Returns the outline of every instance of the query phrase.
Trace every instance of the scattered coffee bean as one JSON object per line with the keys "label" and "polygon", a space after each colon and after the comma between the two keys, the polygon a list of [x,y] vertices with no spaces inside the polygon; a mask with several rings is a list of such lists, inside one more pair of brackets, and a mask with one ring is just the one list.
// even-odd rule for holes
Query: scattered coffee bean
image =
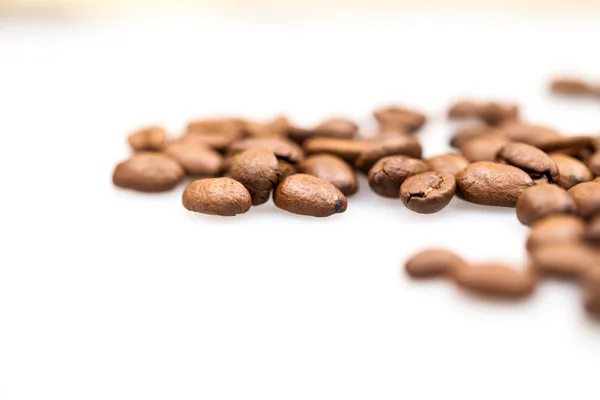
{"label": "scattered coffee bean", "polygon": [[150,126],[131,133],[128,137],[128,142],[131,148],[135,151],[160,151],[166,146],[167,140],[167,134],[164,128],[159,126]]}
{"label": "scattered coffee bean", "polygon": [[391,156],[385,157],[376,162],[374,166],[369,170],[368,177],[369,185],[374,192],[385,197],[398,198],[401,184],[410,176],[423,172],[431,170],[430,164],[422,160],[400,155],[398,156]]}
{"label": "scattered coffee bean", "polygon": [[479,106],[479,118],[490,125],[499,125],[506,122],[518,119],[519,115],[519,110],[518,106],[514,104],[495,102],[488,102]]}
{"label": "scattered coffee bean", "polygon": [[598,260],[596,255],[592,249],[579,242],[565,242],[561,243],[551,243],[534,248],[530,253],[533,268],[539,272],[567,277],[580,278],[588,269],[596,267]]}
{"label": "scattered coffee bean", "polygon": [[552,139],[552,138],[538,142],[536,145],[539,149],[547,153],[556,152],[562,152],[568,155],[575,155],[583,153],[585,154],[589,154],[595,150],[595,139],[589,136],[563,136]]}
{"label": "scattered coffee bean", "polygon": [[525,189],[535,184],[529,175],[520,169],[509,165],[490,162],[477,162],[472,164],[456,175],[457,187],[457,195],[464,200],[477,204],[493,206],[514,207],[518,198]]}
{"label": "scattered coffee bean", "polygon": [[228,134],[226,135],[234,134],[238,137],[244,127],[245,123],[244,119],[236,118],[216,118],[212,119],[205,119],[190,122],[187,127],[187,132],[210,134]]}
{"label": "scattered coffee bean", "polygon": [[286,161],[279,159],[278,160],[278,164],[279,182],[280,182],[289,176],[295,174],[299,172],[299,166],[293,165]]}
{"label": "scattered coffee bean", "polygon": [[452,276],[457,285],[465,289],[471,290],[482,294],[507,297],[520,297],[528,295],[532,293],[534,289],[536,281],[535,276],[530,269],[520,270],[502,264],[488,263],[474,265],[464,264],[456,268],[452,269]]}
{"label": "scattered coffee bean", "polygon": [[499,150],[510,142],[504,136],[492,134],[486,134],[477,136],[463,143],[460,147],[460,152],[465,158],[471,162],[484,161],[494,161]]}
{"label": "scattered coffee bean", "polygon": [[530,225],[535,222],[551,215],[562,214],[577,214],[577,207],[573,199],[566,190],[556,185],[550,184],[543,184],[530,187],[524,190],[517,200],[516,207],[516,212],[518,220],[525,225]]}
{"label": "scattered coffee bean", "polygon": [[600,268],[595,268],[588,271],[583,278],[583,283],[584,303],[585,307],[588,312],[596,317],[600,317]]}
{"label": "scattered coffee bean", "polygon": [[481,124],[474,125],[468,125],[458,129],[456,131],[452,137],[449,144],[453,147],[459,149],[463,144],[472,139],[476,137],[484,135],[491,134],[498,136],[503,136],[502,131],[495,127],[490,127],[489,125]]}
{"label": "scattered coffee bean", "polygon": [[268,201],[271,191],[278,182],[279,178],[279,166],[278,161],[272,151],[264,148],[252,148],[244,151],[234,156],[230,172],[230,177],[241,183],[247,189],[251,196],[252,201],[252,205],[256,206],[264,203]]}
{"label": "scattered coffee bean", "polygon": [[553,246],[562,243],[576,243],[581,242],[584,238],[586,230],[586,225],[584,221],[577,216],[564,214],[560,215],[552,215],[543,219],[538,220],[531,225],[531,229],[526,244],[527,251],[532,251],[537,248],[544,246]]}
{"label": "scattered coffee bean", "polygon": [[378,140],[371,141],[366,149],[362,151],[355,164],[360,171],[367,173],[377,161],[384,157],[394,155],[404,155],[415,158],[420,158],[422,154],[422,148],[418,139],[413,135],[401,135],[403,136],[388,137]]}
{"label": "scattered coffee bean", "polygon": [[454,119],[477,118],[479,115],[479,103],[472,100],[463,99],[457,101],[450,106],[447,113],[449,119]]}
{"label": "scattered coffee bean", "polygon": [[304,161],[301,168],[303,173],[315,176],[325,180],[331,183],[341,191],[346,197],[355,194],[358,189],[357,177],[351,166],[339,157],[328,154],[318,154],[307,157]]}
{"label": "scattered coffee bean", "polygon": [[256,148],[263,148],[268,149],[274,153],[276,157],[293,165],[297,165],[302,162],[304,155],[303,149],[295,143],[284,138],[249,138],[247,139],[239,140],[232,143],[228,149],[228,154],[233,155],[237,154],[249,149]]}
{"label": "scattered coffee bean", "polygon": [[512,165],[521,169],[528,173],[536,183],[552,183],[559,179],[559,174],[558,169],[555,163],[547,154],[535,147],[524,143],[515,142],[511,142],[502,147],[498,152],[496,156],[496,162]]}
{"label": "scattered coffee bean", "polygon": [[289,133],[289,138],[299,143],[303,143],[306,139],[320,137],[325,137],[347,139],[354,139],[358,133],[358,126],[351,120],[340,118],[332,118],[324,121],[312,129],[306,129],[295,127],[290,128]]}
{"label": "scattered coffee bean", "polygon": [[175,142],[167,146],[164,152],[176,160],[184,169],[189,176],[199,176],[212,177],[220,175],[223,170],[223,157],[216,151],[204,145],[179,142]]}
{"label": "scattered coffee bean", "polygon": [[318,217],[326,217],[338,213],[343,213],[347,208],[347,201],[345,196],[332,184],[320,178],[311,175],[303,174],[295,174],[284,179],[277,187],[273,196],[273,200],[276,206],[287,211],[297,214]]}
{"label": "scattered coffee bean", "polygon": [[592,84],[584,81],[578,78],[565,77],[555,79],[551,83],[550,88],[553,93],[557,94],[573,96],[593,96],[600,95],[600,91]]}
{"label": "scattered coffee bean", "polygon": [[379,124],[381,129],[388,129],[394,127],[405,130],[409,132],[414,132],[421,128],[426,123],[426,116],[420,112],[402,107],[393,106],[379,109],[374,112],[374,116]]}
{"label": "scattered coffee bean", "polygon": [[427,159],[427,162],[430,166],[432,170],[440,174],[450,174],[455,175],[464,169],[469,165],[469,161],[461,155],[453,153],[447,153],[436,156]]}
{"label": "scattered coffee bean", "polygon": [[587,219],[594,217],[600,213],[600,185],[595,182],[585,182],[574,186],[567,191],[572,197],[577,205],[579,214],[582,218]]}
{"label": "scattered coffee bean", "polygon": [[587,166],[594,176],[600,176],[600,151],[597,152],[588,159]]}
{"label": "scattered coffee bean", "polygon": [[219,133],[213,134],[191,132],[187,132],[181,137],[173,142],[174,143],[180,142],[187,145],[204,145],[223,153],[236,139],[236,135],[232,134]]}
{"label": "scattered coffee bean", "polygon": [[561,137],[560,133],[554,129],[547,126],[536,124],[531,124],[519,121],[511,121],[501,125],[500,127],[502,135],[512,141],[526,143],[531,145],[535,145],[542,142],[555,139]]}
{"label": "scattered coffee bean", "polygon": [[591,181],[593,176],[589,169],[580,161],[572,157],[562,154],[552,153],[548,156],[554,161],[557,166],[559,174],[558,180],[555,183],[564,188],[568,189],[580,183]]}
{"label": "scattered coffee bean", "polygon": [[368,142],[360,140],[329,138],[313,138],[307,140],[302,144],[307,155],[322,153],[330,154],[338,156],[348,163],[354,164],[359,155],[369,146]]}
{"label": "scattered coffee bean", "polygon": [[436,276],[445,274],[456,268],[463,266],[465,264],[464,260],[454,253],[443,249],[429,249],[420,252],[412,256],[405,264],[405,270],[409,276],[416,278]]}
{"label": "scattered coffee bean", "polygon": [[447,206],[455,194],[456,186],[456,181],[454,175],[448,174],[438,174],[434,172],[425,172],[409,177],[402,184],[400,188],[400,199],[405,206],[412,211],[423,214],[428,214],[438,212]]}
{"label": "scattered coffee bean", "polygon": [[290,128],[290,124],[288,120],[285,116],[280,116],[269,122],[262,123],[250,121],[245,121],[241,131],[241,136],[245,138],[279,138],[284,137],[287,135]]}
{"label": "scattered coffee bean", "polygon": [[600,245],[600,213],[590,220],[586,230],[586,238],[591,244],[595,244],[596,246]]}
{"label": "scattered coffee bean", "polygon": [[252,201],[251,196],[247,189],[239,182],[230,178],[207,178],[193,181],[188,185],[183,194],[182,199],[183,206],[188,210],[204,214],[226,216],[233,216],[247,212],[250,209]]}
{"label": "scattered coffee bean", "polygon": [[171,190],[181,181],[184,176],[184,170],[180,164],[172,158],[161,153],[138,152],[134,154],[128,159],[118,164],[115,169],[113,175],[113,184],[119,187],[144,192],[158,192]]}

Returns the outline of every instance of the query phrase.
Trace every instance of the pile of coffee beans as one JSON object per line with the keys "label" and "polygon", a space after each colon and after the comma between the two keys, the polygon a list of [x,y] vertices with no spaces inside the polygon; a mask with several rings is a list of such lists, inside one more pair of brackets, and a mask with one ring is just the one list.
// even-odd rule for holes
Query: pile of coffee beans
{"label": "pile of coffee beans", "polygon": [[[172,191],[187,176],[195,179],[183,190],[182,203],[187,210],[212,215],[235,216],[267,202],[271,196],[276,207],[295,214],[316,217],[327,217],[347,211],[349,197],[358,191],[357,173],[366,174],[370,188],[376,195],[396,199],[412,212],[426,214],[435,213],[445,208],[454,196],[479,205],[515,208],[518,221],[531,228],[526,245],[529,257],[526,267],[518,268],[496,263],[473,264],[444,249],[423,250],[405,263],[407,275],[416,278],[447,276],[461,288],[486,295],[521,298],[531,294],[542,276],[556,275],[581,281],[585,306],[591,314],[600,316],[600,135],[565,135],[552,127],[523,121],[518,104],[466,99],[453,103],[447,111],[448,119],[465,121],[450,139],[449,144],[458,151],[423,159],[418,133],[428,118],[417,110],[396,106],[375,110],[372,116],[378,127],[376,134],[362,136],[356,122],[342,118],[331,118],[312,127],[296,126],[283,116],[264,122],[235,118],[206,119],[190,122],[184,134],[174,139],[160,126],[147,127],[129,134],[128,142],[133,152],[129,158],[116,166],[113,175],[114,186],[144,192]],[[551,92],[600,98],[600,86],[574,79],[557,79],[551,83]]]}

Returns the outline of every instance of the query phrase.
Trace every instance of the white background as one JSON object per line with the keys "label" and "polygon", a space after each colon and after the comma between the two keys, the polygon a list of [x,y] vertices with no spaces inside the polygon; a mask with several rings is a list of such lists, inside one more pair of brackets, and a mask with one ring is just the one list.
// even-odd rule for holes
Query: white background
{"label": "white background", "polygon": [[526,261],[524,246],[527,229],[519,224],[512,209],[486,208],[456,200],[435,216],[412,214],[396,200],[380,198],[370,191],[364,178],[346,213],[323,219],[295,216],[267,204],[231,219],[189,213],[179,203],[184,184],[169,194],[147,195],[115,189],[110,182],[113,166],[128,155],[125,133],[144,124],[163,123],[177,134],[190,118],[228,114],[267,119],[282,111],[303,125],[335,114],[355,118],[369,134],[371,109],[394,102],[426,110],[431,120],[421,134],[426,157],[444,152],[453,127],[443,118],[446,106],[463,95],[520,102],[526,120],[550,124],[570,134],[600,131],[600,103],[556,99],[547,94],[547,80],[555,74],[576,73],[600,80],[598,9],[580,13],[458,14],[355,15],[311,17],[257,16],[113,20],[86,22],[0,20],[0,166],[2,186],[0,219],[0,399],[262,399],[566,399],[597,399],[600,364],[600,325],[584,315],[578,286],[573,282],[542,281],[531,300],[516,303],[490,302],[463,293],[445,281],[413,282],[403,275],[402,265],[409,255],[430,245],[451,248],[470,260],[499,260],[521,267]]}

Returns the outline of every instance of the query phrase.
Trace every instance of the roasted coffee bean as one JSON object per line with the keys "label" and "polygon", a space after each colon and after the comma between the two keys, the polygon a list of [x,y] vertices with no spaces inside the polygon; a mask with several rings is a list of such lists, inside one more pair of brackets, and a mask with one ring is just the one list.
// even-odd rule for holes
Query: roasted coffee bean
{"label": "roasted coffee bean", "polygon": [[583,152],[589,154],[595,150],[595,139],[589,136],[562,136],[552,139],[552,138],[538,142],[536,145],[539,149],[547,153],[556,152],[565,152],[569,155],[575,155]]}
{"label": "roasted coffee bean", "polygon": [[581,243],[573,242],[564,242],[562,243],[550,243],[546,245],[541,245],[533,249],[530,254],[533,268],[538,272],[570,277],[579,278],[588,270],[597,266],[598,259],[597,256],[591,248]]}
{"label": "roasted coffee bean", "polygon": [[484,161],[494,161],[499,150],[507,144],[509,143],[509,140],[500,135],[490,134],[480,135],[465,142],[460,147],[460,152],[465,158],[471,162]]}
{"label": "roasted coffee bean", "polygon": [[377,161],[384,157],[394,155],[404,155],[415,158],[420,158],[422,154],[422,148],[418,139],[413,135],[405,135],[401,136],[389,137],[378,140],[371,141],[366,149],[362,151],[355,164],[360,171],[367,173]]}
{"label": "roasted coffee bean", "polygon": [[277,138],[284,137],[287,135],[290,128],[290,124],[288,120],[285,116],[280,116],[269,122],[262,123],[251,121],[245,121],[242,130],[241,136],[245,138]]}
{"label": "roasted coffee bean", "polygon": [[456,175],[457,187],[457,195],[464,200],[477,204],[493,206],[514,207],[518,198],[525,189],[535,184],[529,175],[520,169],[509,165],[490,162],[477,162],[472,164]]}
{"label": "roasted coffee bean", "polygon": [[204,145],[179,142],[175,142],[167,146],[164,152],[176,160],[185,170],[188,175],[193,176],[200,176],[211,177],[220,175],[223,170],[223,157],[216,151]]}
{"label": "roasted coffee bean", "polygon": [[239,118],[214,118],[212,119],[205,119],[193,121],[190,122],[187,127],[187,132],[210,134],[225,134],[229,135],[234,134],[237,136],[241,133],[245,125],[245,121]]}
{"label": "roasted coffee bean", "polygon": [[588,312],[596,317],[600,317],[600,268],[595,268],[588,271],[583,278],[583,283],[584,303],[585,307]]}
{"label": "roasted coffee bean", "polygon": [[326,138],[313,138],[307,140],[302,144],[307,155],[322,153],[325,153],[335,155],[352,164],[354,164],[355,161],[359,156],[369,145],[367,141],[348,139]]}
{"label": "roasted coffee bean", "polygon": [[161,153],[138,152],[134,154],[128,159],[117,165],[115,169],[112,177],[114,185],[123,188],[144,192],[158,192],[171,190],[181,181],[184,176],[184,170],[180,164],[172,158]]}
{"label": "roasted coffee bean", "polygon": [[593,176],[589,169],[580,161],[574,158],[561,154],[553,153],[548,156],[554,161],[557,166],[559,174],[559,178],[555,183],[564,188],[568,189],[580,183],[591,181]]}
{"label": "roasted coffee bean", "polygon": [[289,176],[295,174],[299,172],[299,166],[290,164],[289,162],[278,159],[279,183],[280,182]]}
{"label": "roasted coffee bean", "polygon": [[250,209],[252,201],[251,196],[247,189],[239,182],[230,178],[208,178],[194,181],[189,184],[185,190],[182,197],[183,206],[188,210],[205,214],[225,216],[233,216],[247,212]]}
{"label": "roasted coffee bean", "polygon": [[385,129],[395,127],[411,132],[413,132],[421,128],[426,123],[426,116],[420,112],[402,107],[393,106],[379,109],[374,112],[374,116],[380,125],[381,129]]}
{"label": "roasted coffee bean", "polygon": [[358,189],[357,177],[351,166],[339,157],[328,154],[320,154],[307,157],[302,164],[301,169],[303,173],[315,176],[325,180],[331,183],[341,191],[344,195],[349,196],[355,194]]}
{"label": "roasted coffee bean", "polygon": [[454,103],[449,107],[447,115],[449,119],[454,119],[477,118],[479,115],[479,103],[472,100],[462,99],[464,100],[459,100]]}
{"label": "roasted coffee bean", "polygon": [[289,132],[289,138],[299,143],[303,143],[306,139],[321,137],[347,139],[353,139],[358,134],[358,126],[351,120],[340,118],[332,118],[324,121],[312,129],[308,129],[296,127],[290,127]]}
{"label": "roasted coffee bean", "polygon": [[586,228],[585,222],[577,216],[564,214],[562,215],[553,215],[537,221],[533,223],[527,240],[526,246],[529,251],[542,246],[551,246],[562,243],[577,243],[584,239]]}
{"label": "roasted coffee bean", "polygon": [[499,125],[506,122],[518,119],[519,115],[519,110],[518,106],[514,104],[495,102],[489,102],[479,105],[479,118],[490,125]]}
{"label": "roasted coffee bean", "polygon": [[264,148],[254,148],[245,151],[234,156],[230,172],[230,177],[243,184],[250,194],[252,199],[252,205],[256,206],[267,202],[271,192],[279,180],[279,166],[278,161],[272,151]]}
{"label": "roasted coffee bean", "polygon": [[311,175],[303,174],[295,174],[284,179],[277,187],[274,193],[273,198],[275,205],[280,208],[293,213],[302,215],[318,217],[326,217],[338,213],[343,213],[347,208],[347,201],[345,196],[332,184],[320,178]]}
{"label": "roasted coffee bean", "polygon": [[600,214],[591,219],[587,227],[586,234],[586,239],[591,243],[596,245],[596,246],[600,245]]}
{"label": "roasted coffee bean", "polygon": [[461,155],[453,153],[447,153],[443,154],[429,158],[427,162],[430,166],[432,170],[440,174],[450,174],[455,175],[464,169],[469,165],[469,161]]}
{"label": "roasted coffee bean", "polygon": [[202,145],[207,146],[211,148],[220,152],[224,152],[236,139],[236,135],[230,134],[224,134],[220,133],[214,134],[187,132],[181,137],[173,142],[174,143],[180,142],[188,145]]}
{"label": "roasted coffee bean", "polygon": [[554,129],[547,126],[536,124],[532,124],[519,121],[511,121],[501,125],[499,128],[501,131],[502,135],[512,141],[525,143],[533,145],[546,141],[555,139],[561,137],[560,133]]}
{"label": "roasted coffee bean", "polygon": [[594,85],[577,78],[567,77],[563,77],[555,79],[551,82],[550,88],[553,93],[564,95],[575,96],[592,96],[599,95],[600,93],[594,86]]}
{"label": "roasted coffee bean", "polygon": [[558,169],[555,163],[547,154],[535,147],[524,143],[512,142],[503,146],[498,152],[496,156],[496,162],[512,165],[521,169],[528,173],[536,183],[552,183],[559,179],[559,174]]}
{"label": "roasted coffee bean", "polygon": [[237,154],[249,149],[256,148],[263,148],[268,149],[274,153],[276,157],[293,165],[297,165],[301,163],[304,157],[304,152],[297,144],[284,138],[250,138],[236,141],[231,144],[228,149],[228,154],[233,155]]}
{"label": "roasted coffee bean", "polygon": [[585,182],[574,186],[567,191],[572,197],[577,205],[579,214],[583,219],[588,219],[600,214],[600,185],[595,182]]}
{"label": "roasted coffee bean", "polygon": [[159,126],[150,126],[138,130],[129,134],[128,138],[128,142],[131,148],[135,151],[157,151],[161,150],[166,146],[167,140],[167,134],[164,128]]}
{"label": "roasted coffee bean", "polygon": [[530,187],[524,190],[517,200],[516,207],[516,212],[518,220],[525,225],[530,225],[535,222],[551,215],[562,214],[577,214],[577,207],[573,199],[566,190],[556,185],[550,184],[543,184]]}
{"label": "roasted coffee bean", "polygon": [[590,157],[587,163],[587,166],[594,176],[600,176],[600,151],[599,151],[594,154],[594,155]]}
{"label": "roasted coffee bean", "polygon": [[385,197],[398,198],[401,184],[410,176],[423,172],[432,170],[430,166],[426,161],[401,155],[399,156],[391,156],[385,157],[376,162],[374,166],[369,170],[368,177],[369,185],[374,192]]}
{"label": "roasted coffee bean", "polygon": [[452,269],[452,276],[457,285],[465,289],[488,295],[512,297],[519,297],[528,295],[532,293],[534,289],[536,281],[535,275],[530,269],[520,270],[501,264],[491,263],[474,265],[464,264],[456,268]]}
{"label": "roasted coffee bean", "polygon": [[454,253],[443,249],[429,249],[420,252],[412,256],[405,264],[405,270],[408,275],[414,278],[430,277],[445,274],[456,268],[463,266],[465,263],[463,259]]}
{"label": "roasted coffee bean", "polygon": [[502,131],[495,127],[490,127],[489,125],[479,124],[469,125],[460,128],[456,130],[450,141],[450,145],[455,148],[460,148],[463,144],[472,139],[483,135],[492,134],[498,136],[503,136]]}
{"label": "roasted coffee bean", "polygon": [[405,206],[412,211],[423,214],[428,214],[438,212],[447,206],[455,194],[456,186],[456,181],[454,175],[448,174],[438,174],[434,172],[426,172],[409,177],[403,182],[400,188],[400,199]]}

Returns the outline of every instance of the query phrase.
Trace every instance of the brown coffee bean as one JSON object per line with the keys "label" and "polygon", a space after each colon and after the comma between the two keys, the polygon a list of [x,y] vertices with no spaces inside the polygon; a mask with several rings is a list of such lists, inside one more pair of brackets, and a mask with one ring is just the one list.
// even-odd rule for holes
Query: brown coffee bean
{"label": "brown coffee bean", "polygon": [[577,205],[579,214],[582,218],[587,219],[594,217],[600,213],[600,185],[595,182],[585,182],[574,186],[567,191],[572,197]]}
{"label": "brown coffee bean", "polygon": [[401,184],[410,176],[423,172],[431,170],[430,164],[422,160],[400,155],[398,156],[391,156],[385,157],[376,162],[374,166],[369,170],[368,177],[369,185],[374,192],[385,197],[398,198]]}
{"label": "brown coffee bean", "polygon": [[438,212],[447,206],[455,194],[456,186],[456,181],[454,175],[448,174],[439,174],[432,172],[425,172],[409,177],[402,184],[400,188],[400,198],[402,202],[409,210],[423,214],[428,214]]}
{"label": "brown coffee bean", "polygon": [[278,161],[272,151],[264,148],[254,148],[245,151],[234,156],[230,172],[230,177],[243,184],[250,194],[252,199],[252,205],[256,206],[264,203],[268,201],[271,191],[278,182],[279,178],[279,166]]}
{"label": "brown coffee bean", "polygon": [[326,138],[313,138],[306,140],[303,144],[304,150],[308,155],[321,153],[325,153],[335,155],[341,158],[345,161],[353,164],[359,156],[369,145],[367,141],[348,139]]}
{"label": "brown coffee bean", "polygon": [[128,159],[118,164],[115,169],[112,177],[114,185],[123,188],[144,192],[158,192],[171,190],[181,181],[184,176],[184,170],[180,164],[169,156],[159,153],[140,152],[134,154]]}
{"label": "brown coffee bean", "polygon": [[532,293],[535,287],[536,280],[535,275],[530,269],[520,270],[502,264],[490,263],[473,265],[464,264],[456,268],[452,269],[452,276],[456,284],[465,289],[488,295],[511,297],[519,297],[528,295]]}
{"label": "brown coffee bean", "polygon": [[477,204],[493,206],[514,207],[518,198],[525,189],[535,184],[529,175],[520,169],[508,165],[490,162],[477,162],[471,164],[456,176],[457,186],[457,195],[464,200]]}
{"label": "brown coffee bean", "polygon": [[555,183],[564,188],[568,189],[580,183],[591,181],[593,176],[589,169],[580,161],[568,156],[562,154],[552,153],[548,156],[554,161],[557,166],[559,174],[559,178]]}
{"label": "brown coffee bean", "polygon": [[262,123],[251,121],[245,121],[242,129],[241,136],[245,138],[278,138],[287,136],[290,125],[288,119],[284,116],[280,116],[269,122]]}
{"label": "brown coffee bean", "polygon": [[349,196],[355,194],[358,189],[357,177],[351,166],[339,157],[328,154],[320,154],[307,157],[304,161],[301,168],[303,173],[315,176],[325,180],[331,183],[341,191],[344,195]]}
{"label": "brown coffee bean", "polygon": [[509,140],[500,135],[490,134],[480,135],[465,142],[460,146],[460,152],[465,158],[471,162],[484,161],[494,161],[499,150],[507,144],[509,143]]}
{"label": "brown coffee bean", "polygon": [[280,182],[289,176],[293,175],[299,172],[299,166],[290,164],[289,162],[278,159],[278,166],[279,182]]}
{"label": "brown coffee bean", "polygon": [[566,190],[556,185],[550,184],[543,184],[526,188],[519,197],[516,204],[516,212],[518,220],[525,225],[530,225],[535,222],[551,215],[562,214],[577,214],[577,207],[573,199]]}
{"label": "brown coffee bean", "polygon": [[193,121],[190,122],[187,127],[187,132],[210,134],[225,134],[229,135],[233,134],[239,136],[245,125],[245,120],[238,118],[215,118],[211,119],[205,119]]}
{"label": "brown coffee bean", "polygon": [[519,115],[519,110],[518,106],[514,104],[495,102],[489,102],[479,105],[479,118],[490,125],[499,125],[506,122],[518,119]]}
{"label": "brown coffee bean", "polygon": [[371,141],[366,149],[362,151],[355,164],[356,168],[365,173],[369,171],[377,161],[384,157],[394,155],[404,155],[415,158],[420,158],[422,154],[422,148],[418,139],[413,135],[402,135],[404,136],[387,137],[380,140],[375,140]]}
{"label": "brown coffee bean", "polygon": [[167,140],[167,134],[164,128],[159,126],[150,126],[138,130],[129,134],[128,137],[128,142],[131,148],[135,151],[157,151],[161,150],[166,146]]}
{"label": "brown coffee bean", "polygon": [[594,176],[600,176],[600,151],[598,151],[592,155],[589,159],[587,163],[587,166]]}
{"label": "brown coffee bean", "polygon": [[418,278],[435,276],[445,274],[456,268],[463,266],[465,263],[463,259],[454,253],[443,249],[429,249],[420,252],[412,256],[405,264],[405,270],[408,275],[414,278]]}
{"label": "brown coffee bean", "polygon": [[496,156],[496,162],[512,165],[521,169],[528,173],[536,183],[552,183],[559,179],[559,174],[558,169],[555,163],[547,154],[535,147],[524,143],[512,142],[503,146],[498,152]]}
{"label": "brown coffee bean", "polygon": [[193,181],[188,185],[183,194],[182,199],[183,206],[188,210],[204,214],[226,216],[233,216],[247,212],[250,209],[252,200],[249,191],[239,182],[230,178],[208,178]]}
{"label": "brown coffee bean", "polygon": [[574,155],[583,152],[592,153],[595,149],[595,139],[589,136],[562,136],[552,139],[552,138],[538,142],[536,145],[539,149],[547,153],[556,152],[567,152],[567,155]]}
{"label": "brown coffee bean", "polygon": [[454,119],[477,118],[479,115],[479,103],[475,101],[471,100],[464,99],[457,101],[450,106],[447,113],[449,119]]}
{"label": "brown coffee bean", "polygon": [[550,85],[550,88],[553,93],[557,94],[573,96],[593,96],[597,94],[597,90],[595,89],[593,85],[578,78],[568,77],[562,77],[553,80]]}
{"label": "brown coffee bean", "polygon": [[427,162],[430,166],[432,170],[440,174],[450,174],[455,175],[464,169],[469,165],[469,161],[461,155],[453,153],[447,153],[436,156],[427,159]]}
{"label": "brown coffee bean", "polygon": [[324,121],[312,129],[305,129],[297,127],[291,127],[289,130],[289,138],[299,143],[303,143],[306,139],[320,137],[325,137],[347,139],[353,139],[358,133],[358,126],[351,120],[340,118],[332,118]]}
{"label": "brown coffee bean", "polygon": [[574,242],[565,242],[561,243],[551,243],[534,248],[530,254],[533,268],[542,273],[578,278],[591,268],[595,268],[598,262],[598,258],[592,249],[580,243]]}
{"label": "brown coffee bean", "polygon": [[600,214],[591,219],[587,227],[586,232],[586,239],[591,243],[596,245],[596,246],[600,245]]}
{"label": "brown coffee bean", "polygon": [[600,183],[600,177],[596,177],[598,178],[595,178],[593,182]]}
{"label": "brown coffee bean", "polygon": [[204,145],[179,142],[175,142],[167,146],[164,152],[178,162],[185,170],[188,175],[193,176],[200,176],[211,177],[220,175],[223,170],[223,157],[216,151]]}
{"label": "brown coffee bean", "polygon": [[202,145],[207,146],[211,148],[220,152],[224,152],[236,139],[236,135],[228,134],[223,134],[219,133],[215,134],[188,132],[181,137],[173,142],[174,143],[180,142],[185,144],[196,145]]}
{"label": "brown coffee bean", "polygon": [[426,122],[426,117],[423,113],[403,107],[392,106],[379,109],[374,112],[374,116],[381,128],[385,128],[388,129],[392,127],[396,127],[410,132],[418,131]]}
{"label": "brown coffee bean", "polygon": [[263,148],[268,149],[274,153],[276,157],[293,165],[298,165],[302,162],[304,155],[303,149],[295,143],[284,138],[249,138],[236,141],[231,144],[228,149],[228,154],[233,155],[237,154],[249,149],[256,148]]}
{"label": "brown coffee bean", "polygon": [[583,278],[583,286],[584,302],[585,308],[588,312],[596,317],[600,317],[600,268],[595,268],[588,271]]}
{"label": "brown coffee bean", "polygon": [[450,141],[450,146],[456,148],[460,148],[463,144],[472,139],[484,135],[491,134],[499,136],[503,136],[502,131],[497,128],[482,124],[476,124],[474,125],[468,125],[463,127],[456,130]]}
{"label": "brown coffee bean", "polygon": [[528,251],[544,246],[551,246],[562,243],[576,243],[582,241],[584,238],[586,226],[583,220],[576,216],[562,214],[564,215],[553,215],[537,221],[532,224],[526,245]]}
{"label": "brown coffee bean", "polygon": [[561,137],[561,134],[553,128],[547,126],[536,124],[532,124],[519,121],[511,121],[501,125],[499,128],[501,129],[502,135],[512,141],[525,143],[535,145],[544,141],[552,140]]}
{"label": "brown coffee bean", "polygon": [[295,174],[284,179],[277,187],[274,193],[273,198],[275,205],[280,208],[293,213],[302,215],[318,217],[326,217],[338,213],[343,213],[347,208],[347,201],[345,196],[332,184],[320,178],[311,175],[303,174]]}

